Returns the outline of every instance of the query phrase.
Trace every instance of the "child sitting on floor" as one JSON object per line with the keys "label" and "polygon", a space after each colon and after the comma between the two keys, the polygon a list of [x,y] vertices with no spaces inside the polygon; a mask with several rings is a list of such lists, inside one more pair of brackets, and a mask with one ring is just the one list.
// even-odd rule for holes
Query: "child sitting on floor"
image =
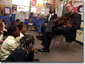
{"label": "child sitting on floor", "polygon": [[15,39],[18,41],[23,37],[24,37],[24,35],[26,31],[26,27],[24,23],[22,21],[18,26],[18,27],[20,31],[20,36]]}
{"label": "child sitting on floor", "polygon": [[10,54],[6,60],[8,62],[33,62],[34,60],[34,49],[33,51],[34,38],[32,35],[26,35],[20,39],[20,45]]}

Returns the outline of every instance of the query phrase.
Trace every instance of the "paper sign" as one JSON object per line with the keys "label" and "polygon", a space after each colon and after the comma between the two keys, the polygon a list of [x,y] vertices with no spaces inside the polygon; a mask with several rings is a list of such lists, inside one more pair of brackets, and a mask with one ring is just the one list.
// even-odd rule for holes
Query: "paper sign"
{"label": "paper sign", "polygon": [[28,23],[28,25],[34,25],[32,23]]}
{"label": "paper sign", "polygon": [[5,14],[9,14],[10,13],[10,9],[9,8],[5,8]]}

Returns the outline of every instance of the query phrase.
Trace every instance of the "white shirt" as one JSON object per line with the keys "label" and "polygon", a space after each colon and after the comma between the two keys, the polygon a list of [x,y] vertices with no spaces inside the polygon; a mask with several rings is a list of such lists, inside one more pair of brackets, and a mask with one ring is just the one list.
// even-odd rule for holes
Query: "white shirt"
{"label": "white shirt", "polygon": [[7,31],[8,30],[4,27],[6,27],[4,23],[3,24],[3,31]]}
{"label": "white shirt", "polygon": [[1,60],[6,60],[6,58],[10,55],[13,50],[15,50],[15,47],[16,49],[19,44],[13,36],[8,36],[7,38],[2,44],[0,51],[0,56]]}
{"label": "white shirt", "polygon": [[3,35],[0,35],[0,40],[3,40]]}
{"label": "white shirt", "polygon": [[27,24],[32,26],[33,24],[34,23],[29,23]]}
{"label": "white shirt", "polygon": [[20,32],[20,36],[16,38],[16,42],[17,40],[19,42],[22,37],[23,37],[25,36],[21,33]]}
{"label": "white shirt", "polygon": [[50,14],[49,15],[48,22],[49,22],[51,18],[54,14],[54,13]]}

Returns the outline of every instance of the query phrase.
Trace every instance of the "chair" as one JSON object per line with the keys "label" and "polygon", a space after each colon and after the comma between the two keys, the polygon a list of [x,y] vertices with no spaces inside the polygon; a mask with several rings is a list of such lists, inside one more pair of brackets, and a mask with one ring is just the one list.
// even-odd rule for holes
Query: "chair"
{"label": "chair", "polygon": [[[62,43],[63,42],[65,41],[63,39],[65,38],[64,35],[60,35],[58,36],[54,36],[53,39],[54,41],[53,46],[53,48],[57,40],[58,42],[59,40],[59,47]],[[75,48],[75,40],[71,42],[65,42],[67,43],[67,47],[69,47],[69,46],[72,42]]]}
{"label": "chair", "polygon": [[62,35],[58,35],[60,36],[53,36],[53,42],[54,40],[53,46],[53,48],[57,40],[58,41],[59,41],[60,44],[58,45],[61,45],[63,41],[63,37],[65,36]]}
{"label": "chair", "polygon": [[[78,18],[80,18],[79,21],[79,25],[76,30],[80,29],[81,23],[81,16],[82,15],[78,14]],[[75,48],[75,42],[76,36],[75,39],[71,42],[67,42],[67,47],[69,47],[69,46],[73,41],[74,45]],[[54,45],[55,43],[55,37],[54,39]],[[62,37],[60,40],[62,41]],[[75,35],[77,33],[76,31]],[[63,37],[64,37],[64,36],[63,35]],[[60,41],[60,43],[61,43],[61,42]]]}
{"label": "chair", "polygon": [[75,48],[75,41],[73,41],[71,42],[67,42],[67,46],[68,48],[72,42],[73,44]]}

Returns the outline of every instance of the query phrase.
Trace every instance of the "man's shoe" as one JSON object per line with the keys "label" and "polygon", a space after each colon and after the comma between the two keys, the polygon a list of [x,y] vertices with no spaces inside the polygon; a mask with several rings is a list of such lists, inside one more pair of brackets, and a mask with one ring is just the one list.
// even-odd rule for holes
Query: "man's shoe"
{"label": "man's shoe", "polygon": [[40,52],[49,52],[49,49],[45,49],[43,48],[38,50]]}

